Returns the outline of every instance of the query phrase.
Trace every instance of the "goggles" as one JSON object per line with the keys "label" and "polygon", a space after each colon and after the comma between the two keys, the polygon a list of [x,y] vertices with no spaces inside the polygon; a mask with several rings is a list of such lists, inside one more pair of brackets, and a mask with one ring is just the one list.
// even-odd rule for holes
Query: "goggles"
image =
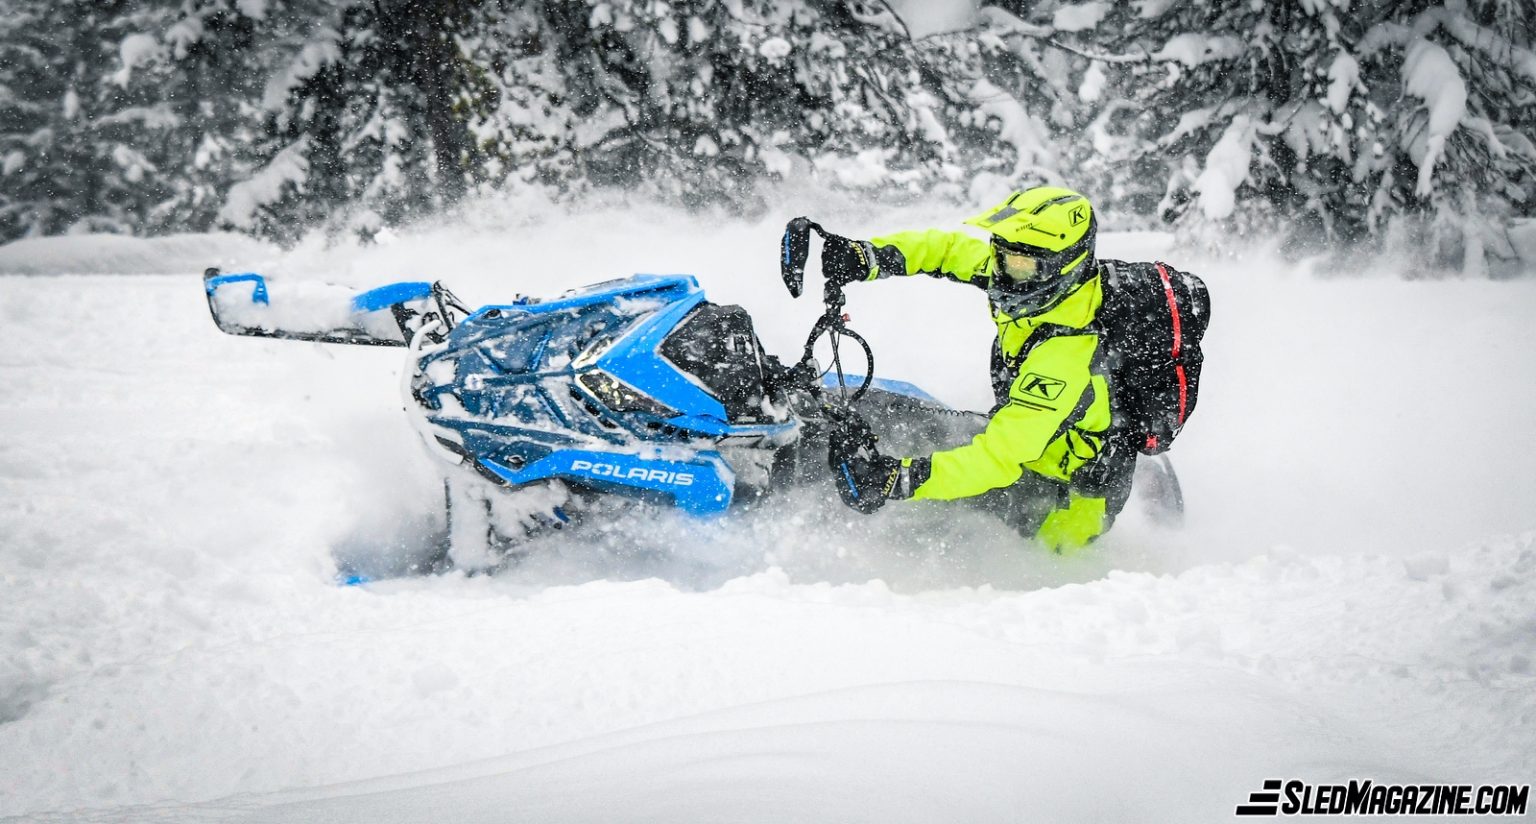
{"label": "goggles", "polygon": [[994,241],[995,272],[1004,287],[1010,284],[1019,287],[1033,286],[1056,275],[1059,255],[1022,246]]}
{"label": "goggles", "polygon": [[1035,314],[1051,306],[1072,290],[1078,279],[1074,277],[1064,277],[1061,270],[1066,254],[1010,243],[993,238],[994,270],[989,290],[989,298],[995,308],[1014,318]]}

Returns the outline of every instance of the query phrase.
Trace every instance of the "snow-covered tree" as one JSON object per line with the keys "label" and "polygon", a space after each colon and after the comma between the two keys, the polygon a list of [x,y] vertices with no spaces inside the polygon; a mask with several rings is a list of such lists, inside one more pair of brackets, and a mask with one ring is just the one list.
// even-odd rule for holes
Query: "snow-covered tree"
{"label": "snow-covered tree", "polygon": [[68,231],[129,231],[142,224],[155,197],[158,168],[142,151],[156,131],[170,126],[163,111],[127,92],[117,80],[113,67],[139,62],[154,43],[131,36],[148,13],[132,3],[79,0],[14,0],[0,17],[0,239]]}
{"label": "snow-covered tree", "polygon": [[1339,242],[1379,244],[1389,232],[1410,232],[1465,269],[1481,269],[1485,248],[1508,257],[1509,242],[1495,248],[1508,217],[1530,213],[1531,143],[1533,80],[1530,44],[1533,11],[1511,0],[1487,0],[1472,6],[1453,0],[1445,5],[1341,0],[1281,0],[1261,4],[1224,0],[1179,4],[1145,0],[1121,11],[1120,38],[1104,43],[1113,51],[1114,84],[1125,103],[1117,122],[1129,180],[1163,187],[1157,210],[1164,218],[1211,236],[1282,230],[1293,246],[1305,250]]}
{"label": "snow-covered tree", "polygon": [[1351,45],[1363,32],[1359,13],[1344,15],[1328,0],[1279,0],[1267,3],[1227,0],[1180,3],[1145,0],[1117,11],[1114,30],[1102,45],[1114,55],[1107,64],[1119,102],[1105,123],[1105,132],[1112,135],[1118,175],[1134,188],[1124,194],[1168,220],[1214,225],[1219,231],[1240,233],[1271,225],[1275,215],[1314,212],[1325,221],[1324,235],[1350,234],[1334,225],[1339,203],[1314,203],[1315,195],[1349,198],[1355,141],[1352,120],[1366,121],[1355,88],[1358,64]]}
{"label": "snow-covered tree", "polygon": [[1382,147],[1397,160],[1384,174],[1369,216],[1374,226],[1385,224],[1417,248],[1431,250],[1442,263],[1455,264],[1471,274],[1504,265],[1517,255],[1508,233],[1516,219],[1536,216],[1536,27],[1536,8],[1517,0],[1448,1],[1442,5],[1416,4],[1418,8],[1382,20],[1368,30],[1360,46],[1364,78],[1377,78],[1400,93],[1395,105],[1385,108],[1391,142]]}
{"label": "snow-covered tree", "polygon": [[942,121],[954,90],[936,79],[897,18],[882,4],[828,0],[574,0],[546,0],[519,5],[498,18],[499,33],[479,38],[481,45],[512,44],[507,60],[476,60],[492,67],[501,102],[476,124],[477,134],[494,144],[511,177],[564,184],[633,187],[689,204],[752,202],[764,177],[814,179],[851,188],[877,190],[887,197],[916,196],[937,182],[965,176]]}
{"label": "snow-covered tree", "polygon": [[0,237],[67,231],[181,231],[210,227],[230,186],[248,177],[254,165],[248,153],[256,134],[252,102],[262,89],[268,3],[257,0],[142,0],[138,2],[39,2],[18,0],[0,18],[0,46],[8,58],[0,63],[5,90],[0,129],[5,185],[0,190]]}
{"label": "snow-covered tree", "polygon": [[1007,2],[982,8],[969,30],[928,37],[920,44],[929,71],[954,88],[949,105],[936,118],[967,150],[963,153],[970,180],[966,198],[974,202],[995,200],[1013,189],[1046,183],[1071,185],[1093,193],[1102,207],[1119,202],[1111,181],[1092,160],[1100,146],[1093,136],[1105,104],[1103,68],[1072,45],[1100,25],[1110,9],[1103,1],[1074,4]]}
{"label": "snow-covered tree", "polygon": [[309,19],[301,35],[280,46],[288,57],[266,82],[261,104],[266,136],[258,141],[263,163],[250,179],[232,187],[218,219],[230,226],[288,238],[315,226],[369,233],[383,223],[401,221],[435,211],[458,200],[477,176],[476,146],[468,130],[470,98],[481,70],[469,63],[457,38],[478,4],[475,0],[350,0],[341,4],[321,3],[300,11]]}
{"label": "snow-covered tree", "polygon": [[151,232],[207,228],[213,225],[230,187],[249,177],[257,162],[252,153],[259,123],[253,117],[265,81],[270,38],[283,31],[286,22],[282,9],[262,0],[161,0],[143,4],[151,13],[140,15],[138,30],[126,36],[113,82],[144,101],[145,111],[154,113],[155,129],[145,128],[143,151],[157,169],[154,190],[156,201],[140,228]]}
{"label": "snow-covered tree", "polygon": [[975,203],[1036,182],[1062,182],[1088,190],[1119,226],[1152,219],[1216,239],[1280,230],[1297,250],[1361,244],[1431,249],[1438,260],[1474,272],[1536,251],[1536,7],[1524,0],[1132,0],[999,0],[978,10],[970,29],[913,38],[901,18],[881,0],[0,0],[0,238],[75,230],[150,232],[227,227],[290,239],[315,227],[364,233],[451,207],[465,195],[535,185],[572,198],[634,192],[692,206],[758,209],[770,180],[809,181],[893,200],[923,198]]}

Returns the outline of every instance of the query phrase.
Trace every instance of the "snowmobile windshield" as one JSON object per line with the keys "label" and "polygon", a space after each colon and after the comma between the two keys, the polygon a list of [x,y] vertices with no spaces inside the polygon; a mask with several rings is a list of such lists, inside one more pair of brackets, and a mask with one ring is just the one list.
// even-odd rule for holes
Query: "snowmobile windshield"
{"label": "snowmobile windshield", "polygon": [[706,301],[698,306],[661,344],[659,353],[680,370],[691,376],[725,406],[730,423],[783,422],[785,415],[764,402],[770,393],[764,381],[762,364],[766,356],[747,312],[739,306],[714,304]]}

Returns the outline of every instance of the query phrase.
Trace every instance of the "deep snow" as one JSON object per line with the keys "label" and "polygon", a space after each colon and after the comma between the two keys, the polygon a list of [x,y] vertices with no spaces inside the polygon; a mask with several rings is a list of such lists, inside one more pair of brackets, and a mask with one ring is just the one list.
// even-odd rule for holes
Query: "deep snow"
{"label": "deep snow", "polygon": [[[420,551],[436,515],[434,466],[409,432],[396,391],[400,352],[222,337],[208,319],[193,264],[177,275],[1,278],[0,532],[0,817],[297,821],[516,820],[1217,820],[1268,777],[1528,781],[1536,762],[1536,483],[1528,468],[1536,449],[1536,283],[1358,277],[1328,280],[1261,254],[1223,261],[1192,259],[1155,234],[1106,237],[1106,255],[1166,257],[1208,278],[1215,311],[1199,411],[1173,453],[1191,505],[1186,530],[1164,533],[1132,517],[1086,557],[1047,558],[981,517],[910,505],[866,520],[806,493],[725,522],[634,517],[607,533],[551,542],[532,561],[495,577],[402,579],[353,589],[334,585],[337,563],[396,565]],[[774,271],[775,221],[699,224],[668,214],[614,212],[573,217],[484,214],[371,249],[305,247],[285,255],[251,246],[250,269],[364,285],[440,276],[471,304],[548,292],[631,271],[693,271],[716,300],[747,305],[772,351],[792,354],[817,307],[784,296]],[[988,332],[981,293],[941,282],[856,286],[848,308],[890,376],[911,379],[958,406],[985,406]],[[854,236],[908,226],[957,224],[961,215],[909,212],[826,224]],[[99,270],[92,238],[48,249],[60,271]]]}

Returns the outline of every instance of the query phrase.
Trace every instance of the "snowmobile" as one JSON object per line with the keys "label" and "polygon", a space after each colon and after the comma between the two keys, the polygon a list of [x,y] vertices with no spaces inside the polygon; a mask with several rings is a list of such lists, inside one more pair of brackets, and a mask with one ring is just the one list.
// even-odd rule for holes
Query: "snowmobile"
{"label": "snowmobile", "polygon": [[[744,308],[711,303],[693,276],[640,274],[580,288],[552,298],[523,297],[470,310],[439,282],[398,282],[368,290],[207,269],[202,282],[217,327],[227,334],[353,345],[403,347],[409,353],[401,384],[406,409],[428,449],[451,466],[444,482],[447,524],[444,564],[477,570],[502,564],[532,538],[641,502],[703,516],[718,515],[780,489],[811,484],[836,488],[827,461],[828,432],[856,417],[880,434],[882,447],[897,454],[961,443],[984,428],[986,416],[950,408],[912,383],[877,377],[869,342],[848,326],[841,289],[830,285],[799,360],[788,366],[766,353]],[[799,298],[804,284],[805,238],[786,233],[781,276],[792,295]],[[1150,483],[1167,518],[1182,510],[1176,478],[1164,457]],[[843,351],[850,341],[863,359],[862,375],[845,373]],[[832,366],[822,370],[813,352],[824,337],[830,344]]]}

